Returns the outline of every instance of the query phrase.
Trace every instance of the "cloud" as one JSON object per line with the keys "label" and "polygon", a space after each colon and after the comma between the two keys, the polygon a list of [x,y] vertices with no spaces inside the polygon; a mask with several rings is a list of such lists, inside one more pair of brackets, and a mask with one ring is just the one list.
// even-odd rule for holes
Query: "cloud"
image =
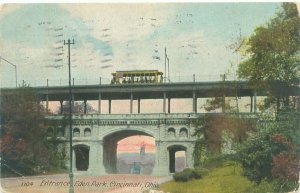
{"label": "cloud", "polygon": [[[18,64],[18,72],[19,79],[31,79],[33,78],[43,80],[52,77],[56,79],[61,79],[65,77],[62,73],[57,73],[57,69],[63,69],[67,64],[67,48],[64,44],[64,40],[71,39],[75,39],[75,45],[71,45],[71,56],[72,67],[79,67],[80,72],[86,71],[86,67],[96,66],[104,58],[98,57],[106,53],[106,57],[113,56],[112,45],[93,36],[85,23],[81,18],[71,16],[67,10],[57,4],[26,4],[21,6],[8,5],[4,8],[11,11],[6,11],[4,16],[2,15],[0,22],[1,29],[0,34],[3,45],[1,55],[5,56]],[[78,76],[85,75],[79,73]],[[7,77],[5,75],[1,77]]]}
{"label": "cloud", "polygon": [[22,7],[22,5],[20,4],[0,4],[0,13],[1,11],[0,20],[2,16],[3,17],[7,14],[16,10]]}
{"label": "cloud", "polygon": [[[93,36],[97,38],[102,38],[104,34],[108,34],[109,33],[114,42],[125,42],[134,39],[140,39],[146,36],[153,31],[153,27],[151,24],[155,23],[155,25],[164,25],[167,21],[168,15],[172,14],[173,11],[165,4],[93,4],[92,6],[89,4],[66,4],[62,6],[70,12],[71,16],[76,17],[82,18],[92,31]],[[155,18],[155,21],[151,20],[151,19]]]}
{"label": "cloud", "polygon": [[1,38],[9,41],[22,43],[26,45],[41,48],[57,47],[59,45],[64,45],[62,40],[71,39],[75,39],[78,47],[82,46],[83,44],[90,43],[95,47],[93,49],[105,51],[108,49],[111,51],[111,46],[100,39],[95,37],[91,33],[91,31],[83,20],[78,17],[72,17],[69,11],[57,4],[26,4],[8,13],[0,19],[1,31]]}
{"label": "cloud", "polygon": [[[207,74],[222,74],[230,65],[230,61],[234,57],[226,47],[240,35],[235,27],[238,26],[248,33],[258,24],[274,13],[275,4],[262,4],[226,4],[165,4],[161,3],[151,4],[102,4],[23,4],[18,6],[13,4],[2,6],[3,13],[0,17],[0,35],[2,46],[1,54],[12,59],[20,65],[19,76],[25,79],[29,79],[33,77],[43,79],[61,79],[65,77],[65,70],[68,55],[67,46],[63,44],[63,40],[74,39],[75,43],[71,48],[72,76],[84,79],[86,78],[98,80],[100,76],[108,80],[111,80],[111,72],[116,70],[153,69],[164,70],[164,49],[167,48],[167,53],[170,60],[170,68],[173,78],[179,81],[179,76],[184,76],[190,81],[193,73],[202,75]],[[63,71],[58,74],[58,70]]]}

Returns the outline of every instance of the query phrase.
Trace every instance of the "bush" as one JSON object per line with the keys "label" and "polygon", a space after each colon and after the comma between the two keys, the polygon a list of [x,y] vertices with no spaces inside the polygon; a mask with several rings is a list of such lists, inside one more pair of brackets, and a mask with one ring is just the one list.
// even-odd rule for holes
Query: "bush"
{"label": "bush", "polygon": [[173,179],[176,181],[186,182],[190,179],[194,178],[195,179],[199,179],[207,175],[209,171],[207,169],[198,167],[194,169],[190,168],[187,168],[180,172],[176,173],[173,175]]}
{"label": "bush", "polygon": [[257,131],[250,134],[248,138],[240,145],[237,155],[238,159],[244,168],[245,174],[249,179],[258,183],[265,178],[269,180],[272,180],[277,178],[283,181],[291,181],[298,182],[299,177],[298,175],[299,151],[300,147],[299,140],[299,133],[297,125],[297,113],[288,113],[289,116],[287,120],[281,120],[285,113],[282,116],[279,112],[275,118],[281,121],[276,120],[269,114],[261,116],[260,121],[257,125]]}
{"label": "bush", "polygon": [[197,167],[193,170],[193,176],[195,179],[199,179],[202,178],[208,174],[209,170],[205,168]]}
{"label": "bush", "polygon": [[182,171],[174,174],[173,177],[174,180],[177,181],[187,182],[189,179],[194,177],[194,170],[190,168],[187,168]]}
{"label": "bush", "polygon": [[299,188],[299,183],[295,181],[291,181],[287,180],[283,181],[282,179],[274,179],[276,180],[272,180],[272,182],[274,185],[274,187],[273,187],[276,193],[278,192],[281,193],[289,192],[294,191]]}
{"label": "bush", "polygon": [[213,169],[213,168],[222,167],[224,163],[228,161],[229,160],[234,160],[236,159],[235,155],[226,155],[218,153],[213,152],[209,152],[211,153],[208,153],[207,158],[201,163],[202,168]]}
{"label": "bush", "polygon": [[276,184],[274,182],[270,181],[266,180],[268,179],[263,179],[259,184],[255,184],[254,182],[254,184],[249,191],[251,191],[248,193],[271,193],[275,192],[274,188]]}

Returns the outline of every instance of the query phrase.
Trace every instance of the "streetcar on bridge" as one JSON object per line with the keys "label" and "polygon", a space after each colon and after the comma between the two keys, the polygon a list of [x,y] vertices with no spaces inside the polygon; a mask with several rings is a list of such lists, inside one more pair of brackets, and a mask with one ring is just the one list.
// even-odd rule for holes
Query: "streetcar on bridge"
{"label": "streetcar on bridge", "polygon": [[113,78],[112,76],[111,84],[124,84],[143,83],[162,83],[163,81],[163,73],[158,70],[133,70],[131,71],[117,71],[112,73]]}

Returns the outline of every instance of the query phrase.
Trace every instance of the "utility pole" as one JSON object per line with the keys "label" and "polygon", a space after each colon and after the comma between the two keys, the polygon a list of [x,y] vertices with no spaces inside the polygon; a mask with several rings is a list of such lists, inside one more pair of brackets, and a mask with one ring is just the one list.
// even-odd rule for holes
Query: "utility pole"
{"label": "utility pole", "polygon": [[167,57],[168,67],[168,80],[170,83],[170,75],[169,62],[169,57]]}
{"label": "utility pole", "polygon": [[166,67],[167,69],[166,65],[167,55],[166,50],[166,46],[165,49],[165,72],[164,70],[165,74],[164,78],[165,76],[164,81],[166,84],[167,75],[167,71]]}
{"label": "utility pole", "polygon": [[222,87],[223,92],[222,101],[222,113],[225,113],[225,108],[226,104],[225,106],[226,100],[225,96],[226,98],[225,93],[225,86],[226,74],[222,74],[224,75],[221,75],[223,83],[222,82],[223,86],[223,89]]}
{"label": "utility pole", "polygon": [[64,41],[64,45],[68,45],[68,60],[69,78],[69,127],[70,125],[69,130],[70,150],[69,148],[70,154],[70,163],[69,174],[70,184],[69,189],[69,193],[74,193],[73,178],[74,177],[73,172],[73,156],[72,139],[72,103],[72,95],[71,78],[71,71],[70,49],[70,45],[73,44],[74,44],[74,38],[72,42],[71,42],[69,38],[67,43],[66,41],[65,43],[65,39]]}
{"label": "utility pole", "polygon": [[0,56],[0,60],[1,59],[13,66],[15,69],[15,75],[16,87],[17,89],[17,66],[16,65],[12,63]]}

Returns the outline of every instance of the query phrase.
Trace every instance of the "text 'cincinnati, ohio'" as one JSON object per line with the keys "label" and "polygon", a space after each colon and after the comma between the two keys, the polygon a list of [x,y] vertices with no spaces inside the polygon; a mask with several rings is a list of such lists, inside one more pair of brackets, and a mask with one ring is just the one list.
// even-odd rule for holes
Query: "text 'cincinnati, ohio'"
{"label": "text 'cincinnati, ohio'", "polygon": [[[95,181],[97,180],[89,181],[83,181],[77,180],[75,181],[74,182],[74,187],[117,187],[121,188],[126,187],[138,188],[136,187],[145,188],[158,188],[159,184],[158,183],[150,182],[122,182],[112,181],[108,182],[104,181]],[[68,186],[71,184],[67,181],[59,181],[49,180],[43,179],[41,183],[40,182],[40,186],[55,186],[60,187],[64,186]]]}

